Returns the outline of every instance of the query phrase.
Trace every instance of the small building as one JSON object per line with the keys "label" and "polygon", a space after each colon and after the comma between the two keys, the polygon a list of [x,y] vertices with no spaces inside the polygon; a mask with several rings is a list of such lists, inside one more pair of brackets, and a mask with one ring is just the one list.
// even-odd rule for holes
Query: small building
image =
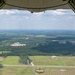
{"label": "small building", "polygon": [[66,44],[66,41],[59,41],[60,44]]}
{"label": "small building", "polygon": [[74,46],[75,45],[75,41],[70,41],[70,44],[71,42]]}
{"label": "small building", "polygon": [[26,44],[22,44],[18,42],[12,44],[9,46],[26,46]]}

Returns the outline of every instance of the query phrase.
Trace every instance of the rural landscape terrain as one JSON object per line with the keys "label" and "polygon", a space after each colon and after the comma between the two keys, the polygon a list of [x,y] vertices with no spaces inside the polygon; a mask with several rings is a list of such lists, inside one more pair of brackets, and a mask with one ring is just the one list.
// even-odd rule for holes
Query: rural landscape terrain
{"label": "rural landscape terrain", "polygon": [[0,75],[75,75],[75,31],[71,30],[1,30],[0,33]]}

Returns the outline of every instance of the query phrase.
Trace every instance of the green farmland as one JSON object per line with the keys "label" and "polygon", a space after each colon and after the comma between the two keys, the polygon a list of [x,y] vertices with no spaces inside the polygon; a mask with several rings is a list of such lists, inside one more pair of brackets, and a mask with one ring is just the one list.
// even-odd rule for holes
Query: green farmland
{"label": "green farmland", "polygon": [[5,58],[2,62],[2,64],[12,64],[10,65],[15,64],[19,64],[19,59],[21,59],[17,56],[9,56]]}
{"label": "green farmland", "polygon": [[30,59],[33,61],[34,65],[42,65],[55,66],[75,66],[75,56],[30,56]]}
{"label": "green farmland", "polygon": [[[22,67],[23,66],[19,67],[4,67],[1,69],[0,70],[0,75],[41,75],[39,74],[44,75],[74,75],[75,73],[75,68],[71,68],[69,67],[70,68],[66,67],[68,68],[60,67],[42,67],[44,71],[43,73],[37,73],[36,70],[37,67],[32,68],[34,67],[26,67],[28,66],[24,67],[26,66]],[[38,67],[40,67],[39,65]]]}
{"label": "green farmland", "polygon": [[[43,75],[47,75],[45,74],[50,75],[50,74],[53,75],[74,75],[75,73],[75,56],[72,57],[72,56],[67,57],[69,56],[55,56],[57,57],[49,56],[29,56],[29,57],[32,61],[34,65],[33,67],[31,64],[29,65],[19,63],[20,58],[17,56],[9,56],[7,57],[1,62],[0,69],[0,75],[11,75],[9,74],[14,75],[41,75],[39,74]],[[36,72],[37,67],[38,68],[42,68],[44,71],[45,72],[41,73]]]}
{"label": "green farmland", "polygon": [[53,58],[50,56],[31,56],[30,58],[33,62],[35,65],[44,65],[57,66],[64,66],[65,65],[60,58],[61,57],[57,57]]}
{"label": "green farmland", "polygon": [[[34,65],[38,65],[49,66],[75,66],[75,56],[30,56],[28,57],[31,61],[31,63],[32,61]],[[9,56],[5,58],[4,57],[0,57],[0,64],[13,65],[26,65],[28,64],[24,64],[20,63],[20,59],[22,59],[18,56]]]}

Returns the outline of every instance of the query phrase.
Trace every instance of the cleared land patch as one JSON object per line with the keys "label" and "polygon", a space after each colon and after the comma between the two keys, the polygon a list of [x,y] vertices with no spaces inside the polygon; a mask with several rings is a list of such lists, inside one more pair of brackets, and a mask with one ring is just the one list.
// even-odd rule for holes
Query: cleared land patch
{"label": "cleared land patch", "polygon": [[1,63],[4,64],[19,64],[19,58],[20,60],[19,56],[7,56],[3,62]]}
{"label": "cleared land patch", "polygon": [[66,66],[75,66],[75,56],[64,56],[62,58],[61,56],[61,60],[65,63]]}
{"label": "cleared land patch", "polygon": [[32,70],[31,67],[6,67],[2,68],[2,70],[0,71],[0,75],[31,75],[32,74]]}
{"label": "cleared land patch", "polygon": [[0,57],[0,61],[1,63],[4,59],[4,57]]}
{"label": "cleared land patch", "polygon": [[75,68],[65,68],[59,67],[61,68],[55,67],[57,68],[52,67],[48,68],[50,67],[41,67],[45,70],[44,71],[43,73],[38,73],[35,71],[37,67],[34,67],[34,70],[33,67],[27,66],[28,67],[23,66],[25,67],[3,67],[0,71],[0,75],[41,75],[39,74],[44,75],[75,75]]}
{"label": "cleared land patch", "polygon": [[[75,56],[29,56],[29,59],[31,60],[31,62],[33,62],[34,65],[47,65],[47,66],[75,66]],[[27,59],[24,56],[23,59],[21,59],[19,56],[7,56],[5,59],[4,57],[0,57],[0,64],[7,64],[7,65],[18,65],[18,64],[23,64],[23,63],[21,63],[23,60],[24,62],[27,62]],[[22,60],[22,61],[21,60]],[[21,62],[20,61],[21,61]],[[26,65],[26,64],[25,64]]]}
{"label": "cleared land patch", "polygon": [[29,58],[31,59],[35,66],[36,65],[44,65],[57,66],[75,66],[75,57],[73,56],[30,56]]}
{"label": "cleared land patch", "polygon": [[[22,65],[18,62],[20,58],[19,56],[10,56],[6,57],[4,61],[3,60],[2,64],[6,64],[6,66],[2,65],[1,64],[2,67],[0,69],[0,75],[41,75],[39,74],[44,75],[74,75],[75,73],[75,68],[74,63],[75,65],[74,61],[75,63],[75,57],[73,56],[29,56],[29,57],[32,61],[34,65],[35,66],[29,65]],[[45,71],[41,73],[36,72],[36,69],[39,70],[37,69],[42,70],[43,69]],[[38,68],[43,68],[41,69]]]}
{"label": "cleared land patch", "polygon": [[29,58],[33,61],[34,65],[44,65],[57,66],[64,66],[65,65],[58,56],[53,58],[50,56],[30,56]]}

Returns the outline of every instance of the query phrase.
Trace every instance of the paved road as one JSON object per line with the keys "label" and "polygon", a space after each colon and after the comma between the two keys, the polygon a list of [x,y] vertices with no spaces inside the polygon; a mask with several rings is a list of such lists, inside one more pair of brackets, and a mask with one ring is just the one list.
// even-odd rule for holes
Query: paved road
{"label": "paved road", "polygon": [[2,64],[2,66],[3,66],[6,67],[4,66],[13,67],[32,67],[32,65],[10,65]]}

